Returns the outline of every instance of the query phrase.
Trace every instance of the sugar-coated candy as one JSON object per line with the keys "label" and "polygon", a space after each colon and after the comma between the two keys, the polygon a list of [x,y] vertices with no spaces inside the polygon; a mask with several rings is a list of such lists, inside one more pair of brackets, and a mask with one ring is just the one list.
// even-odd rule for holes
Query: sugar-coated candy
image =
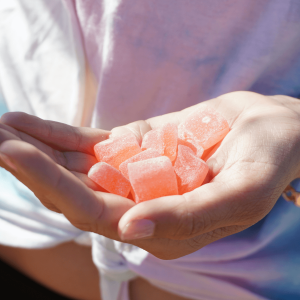
{"label": "sugar-coated candy", "polygon": [[176,125],[174,124],[170,124],[170,123],[162,126],[161,130],[162,132],[164,144],[164,155],[168,157],[171,161],[171,162],[175,160],[176,158],[177,153],[178,137],[178,129]]}
{"label": "sugar-coated candy", "polygon": [[204,152],[204,150],[202,146],[198,144],[194,141],[192,140],[188,140],[190,141],[178,139],[178,146],[181,145],[189,147],[194,153],[198,158],[201,158]]}
{"label": "sugar-coated candy", "polygon": [[147,150],[141,152],[121,163],[119,167],[120,172],[128,179],[129,179],[128,170],[128,163],[131,163],[140,161],[144,160],[161,156],[159,152],[155,150],[151,149],[147,149]]}
{"label": "sugar-coated candy", "polygon": [[182,140],[195,143],[202,146],[204,150],[209,148],[224,138],[229,131],[229,126],[227,122],[220,113],[206,106],[203,106],[190,114],[185,121],[181,123],[178,127],[178,137]]}
{"label": "sugar-coated candy", "polygon": [[206,149],[203,154],[201,158],[202,160],[206,161],[217,151],[220,146],[222,142],[222,140],[220,141],[210,148]]}
{"label": "sugar-coated candy", "polygon": [[161,130],[157,129],[155,129],[151,130],[145,134],[142,141],[141,148],[143,150],[152,149],[156,151],[161,155],[165,154],[164,153],[164,147],[163,138],[161,132]]}
{"label": "sugar-coated candy", "polygon": [[116,169],[110,165],[104,162],[100,162],[91,167],[88,173],[88,177],[109,192],[115,194],[125,197],[127,197],[130,191],[131,187],[130,182]]}
{"label": "sugar-coated candy", "polygon": [[128,172],[130,181],[135,195],[135,199],[136,203],[161,197],[165,196],[174,195],[178,195],[177,181],[173,166],[169,158],[165,156],[154,158],[128,164]]}
{"label": "sugar-coated candy", "polygon": [[174,161],[176,157],[177,149],[178,130],[176,124],[167,123],[161,127],[150,131],[146,133],[143,139],[141,146],[142,150],[148,149],[152,149],[157,151],[162,155],[169,157],[171,161]]}
{"label": "sugar-coated candy", "polygon": [[177,176],[179,193],[181,195],[185,193],[189,192],[201,186],[209,170],[208,166],[202,159],[198,158],[190,148],[179,144],[178,148],[178,152],[176,160],[174,166],[175,172]]}
{"label": "sugar-coated candy", "polygon": [[129,133],[119,137],[115,137],[111,139],[108,139],[99,143],[94,146],[94,150],[97,160],[101,162],[105,162],[110,165],[119,170],[119,165],[126,160],[131,157],[141,152],[142,151],[138,143],[134,134]]}

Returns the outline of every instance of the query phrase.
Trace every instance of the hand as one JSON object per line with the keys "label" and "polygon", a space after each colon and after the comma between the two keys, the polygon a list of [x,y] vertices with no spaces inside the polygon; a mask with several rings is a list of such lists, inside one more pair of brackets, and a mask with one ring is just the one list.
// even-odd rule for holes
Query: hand
{"label": "hand", "polygon": [[112,238],[118,239],[117,227],[120,217],[130,208],[134,205],[133,201],[117,196],[101,192],[101,188],[88,178],[86,174],[97,161],[93,154],[93,145],[108,138],[109,132],[97,129],[85,128],[77,128],[56,122],[44,121],[36,117],[21,113],[7,113],[0,119],[0,166],[8,170],[19,180],[35,193],[44,206],[55,212],[62,212],[74,226],[82,230],[93,231],[108,235]]}
{"label": "hand", "polygon": [[[25,178],[25,171],[27,166],[38,157],[39,162],[45,167],[27,171],[26,176],[35,181],[42,177],[43,186],[46,190],[50,178],[44,171],[51,166],[60,179],[58,184],[49,186],[53,196],[48,198],[77,228],[96,232],[114,239],[119,239],[116,230],[124,240],[138,246],[163,259],[172,259],[189,254],[218,239],[238,232],[256,223],[270,211],[281,193],[289,182],[300,175],[300,130],[300,105],[298,100],[283,96],[266,97],[258,94],[247,92],[237,92],[227,94],[205,103],[219,111],[228,121],[232,129],[216,152],[207,161],[211,170],[212,181],[185,195],[164,197],[134,205],[124,198],[114,195],[97,192],[88,192],[88,188],[78,180],[74,186],[74,192],[63,187],[71,180],[74,184],[76,178],[71,178],[68,171],[58,166],[44,154],[28,145],[16,145],[11,141],[3,143],[0,147],[0,151],[10,157],[17,166],[21,168]],[[18,114],[9,114],[2,117],[1,121],[63,151],[75,151],[77,147],[61,147],[56,138],[63,136],[68,132],[61,123],[58,128],[45,121],[32,122],[32,117],[23,115],[25,122],[20,122]],[[139,140],[149,130],[167,122],[179,124],[196,107],[191,107],[182,111],[144,121],[136,122],[113,130],[114,134],[121,134],[129,130],[134,132]],[[91,144],[89,136],[82,132],[81,152],[87,142]],[[51,135],[46,131],[35,129],[45,123],[51,130]],[[30,125],[26,124],[26,118],[30,119]],[[25,152],[24,159],[18,156]],[[26,180],[19,176],[20,181]]]}
{"label": "hand", "polygon": [[[141,203],[126,212],[119,222],[119,233],[124,239],[141,247],[161,258],[166,259],[176,258],[191,253],[216,240],[243,230],[261,220],[272,208],[288,183],[300,175],[300,100],[282,96],[267,97],[249,92],[237,92],[227,94],[205,103],[220,112],[229,122],[231,130],[218,149],[207,162],[211,171],[211,182],[193,191],[182,196],[165,197]],[[203,103],[177,113],[173,113],[151,119],[145,122],[140,121],[113,130],[114,134],[121,134],[130,129],[140,138],[147,131],[167,122],[178,124],[191,112]],[[130,240],[138,236],[141,240]]]}

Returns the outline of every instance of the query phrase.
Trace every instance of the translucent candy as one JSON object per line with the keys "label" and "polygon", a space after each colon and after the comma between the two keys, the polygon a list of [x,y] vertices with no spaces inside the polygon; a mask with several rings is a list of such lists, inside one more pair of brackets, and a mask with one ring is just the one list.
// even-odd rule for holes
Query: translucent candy
{"label": "translucent candy", "polygon": [[200,186],[203,182],[207,174],[209,169],[207,164],[202,160],[196,156],[192,150],[188,147],[179,144],[178,148],[178,152],[176,160],[174,165],[174,169],[177,176],[179,193],[181,195],[185,193],[189,192]]}
{"label": "translucent candy", "polygon": [[160,155],[164,155],[164,147],[163,138],[161,132],[162,131],[158,128],[159,129],[151,130],[145,134],[142,141],[141,148],[143,150],[152,149],[157,151]]}
{"label": "translucent candy", "polygon": [[177,181],[173,166],[169,158],[164,156],[153,158],[128,164],[128,172],[130,181],[135,195],[135,199],[136,203],[157,198],[160,197],[172,195],[178,195]]}
{"label": "translucent candy", "polygon": [[201,158],[206,162],[218,149],[220,146],[222,142],[222,140],[220,141],[216,144],[210,148],[206,149],[203,154]]}
{"label": "translucent candy", "polygon": [[168,123],[159,128],[150,131],[146,133],[143,139],[141,146],[142,150],[148,149],[152,149],[158,151],[162,155],[169,157],[172,162],[176,159],[177,146],[178,132],[177,125]]}
{"label": "translucent candy", "polygon": [[123,136],[112,138],[113,139],[108,139],[99,143],[94,146],[94,150],[96,158],[101,162],[105,162],[117,169],[119,169],[119,165],[126,160],[131,157],[141,152],[142,151],[138,143],[134,134],[129,133]]}
{"label": "translucent candy", "polygon": [[110,165],[104,162],[99,162],[92,167],[88,173],[88,177],[109,192],[115,194],[125,197],[127,197],[130,191],[131,187],[130,182],[116,169]]}
{"label": "translucent candy", "polygon": [[161,156],[159,152],[155,150],[151,149],[148,149],[128,159],[121,164],[120,163],[119,169],[123,175],[124,176],[128,179],[129,179],[128,170],[128,163],[131,163],[140,161],[144,160]]}
{"label": "translucent candy", "polygon": [[187,141],[179,139],[178,140],[178,145],[181,145],[189,147],[194,153],[198,158],[201,158],[204,152],[204,151],[203,147],[199,145],[195,142],[192,140]]}
{"label": "translucent candy", "polygon": [[178,126],[178,137],[182,140],[202,146],[204,150],[209,148],[224,138],[229,131],[229,126],[227,122],[221,115],[221,114],[210,108],[206,106],[204,106],[193,112],[187,117],[187,119]]}

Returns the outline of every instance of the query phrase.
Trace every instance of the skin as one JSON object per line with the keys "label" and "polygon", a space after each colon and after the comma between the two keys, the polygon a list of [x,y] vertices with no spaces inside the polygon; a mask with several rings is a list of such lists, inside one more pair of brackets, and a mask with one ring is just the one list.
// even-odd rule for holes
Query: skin
{"label": "skin", "polygon": [[[103,193],[86,176],[87,171],[95,161],[92,148],[96,142],[106,139],[109,133],[98,129],[76,128],[59,123],[47,121],[21,113],[9,113],[2,116],[1,121],[0,140],[1,166],[7,169],[19,180],[29,187],[46,207],[54,211],[63,213],[74,226],[82,230],[95,232],[116,240],[120,240],[139,246],[161,259],[174,259],[196,251],[216,240],[243,230],[261,220],[272,208],[280,195],[289,182],[300,176],[300,103],[298,99],[285,96],[276,96],[268,97],[250,92],[234,92],[216,98],[178,112],[130,124],[113,130],[116,135],[132,131],[140,142],[145,133],[167,122],[178,124],[199,106],[207,105],[218,111],[228,120],[231,130],[218,149],[207,161],[210,168],[210,182],[184,195],[159,198],[136,205],[130,200],[115,195]],[[155,226],[150,236],[137,239],[132,239],[138,231],[140,220],[147,220]],[[164,200],[171,197],[172,201]],[[144,235],[139,231],[140,237]]]}
{"label": "skin", "polygon": [[92,261],[91,252],[91,248],[78,245],[73,242],[68,242],[52,248],[42,249],[24,249],[0,246],[0,258],[21,272],[49,289],[72,299],[100,300],[99,285],[99,276],[98,271]]}
{"label": "skin", "polygon": [[[99,286],[99,274],[92,260],[91,251],[91,247],[81,246],[73,242],[68,242],[52,248],[42,249],[25,249],[0,246],[0,258],[27,276],[51,290],[72,299],[85,300],[101,300]],[[185,298],[169,293],[157,288],[141,277],[133,280],[129,284],[129,292],[131,300],[151,300],[155,299],[160,300],[185,300]]]}

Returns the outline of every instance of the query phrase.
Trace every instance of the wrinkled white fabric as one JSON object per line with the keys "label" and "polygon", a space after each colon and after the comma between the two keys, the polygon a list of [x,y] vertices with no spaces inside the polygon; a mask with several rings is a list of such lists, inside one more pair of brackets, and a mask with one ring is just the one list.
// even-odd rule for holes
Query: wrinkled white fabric
{"label": "wrinkled white fabric", "polygon": [[70,124],[79,125],[83,106],[85,65],[83,48],[72,11],[67,10],[64,3],[59,0],[53,0],[49,1],[41,0],[22,1],[16,0],[1,0],[0,5],[0,80],[1,92],[10,111],[23,111],[44,118],[64,122]]}
{"label": "wrinkled white fabric", "polygon": [[292,96],[299,96],[300,89],[299,85],[300,49],[299,37],[300,3],[294,0],[263,0],[259,1],[247,0],[209,0],[79,0],[75,1],[65,0],[69,5],[74,4],[83,37],[87,57],[99,85],[92,124],[98,128],[108,129],[142,119],[177,111],[228,92],[239,90],[249,90],[264,94],[284,94]]}
{"label": "wrinkled white fabric", "polygon": [[[47,119],[78,125],[80,121],[83,101],[85,66],[83,50],[79,36],[75,37],[76,23],[72,18],[71,12],[67,10],[65,4],[59,0],[44,1],[38,0],[26,1],[10,0],[8,1],[0,1],[0,99],[3,114],[5,110],[26,112]],[[4,170],[0,168],[0,243],[9,246],[28,248],[40,248],[49,247],[78,238],[78,242],[84,244],[91,244],[90,239],[86,239],[86,234],[76,228],[62,215],[48,210],[41,204],[31,191]]]}
{"label": "wrinkled white fabric", "polygon": [[[93,260],[100,273],[101,281],[101,291],[102,299],[116,300],[120,299],[120,291],[122,282],[131,280],[137,276],[137,274],[129,269],[127,263],[131,257],[135,264],[140,265],[147,255],[147,252],[137,247],[124,243],[118,242],[96,234],[92,234],[92,248]],[[126,294],[126,289],[123,290]]]}

